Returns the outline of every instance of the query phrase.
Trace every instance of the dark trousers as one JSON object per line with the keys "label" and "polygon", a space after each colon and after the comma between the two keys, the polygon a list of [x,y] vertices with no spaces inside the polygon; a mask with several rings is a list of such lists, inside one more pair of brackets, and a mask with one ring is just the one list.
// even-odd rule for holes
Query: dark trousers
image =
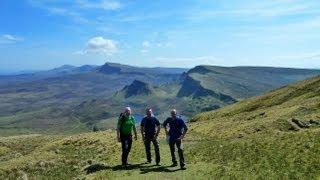
{"label": "dark trousers", "polygon": [[155,160],[157,164],[160,163],[160,156],[159,143],[156,139],[150,138],[146,138],[144,142],[145,146],[147,161],[150,162],[152,161],[151,154],[151,142],[152,142],[154,147],[155,153]]}
{"label": "dark trousers", "polygon": [[132,143],[132,135],[120,135],[122,150],[122,165],[125,165],[129,163],[127,161],[129,153],[131,149]]}
{"label": "dark trousers", "polygon": [[182,141],[180,140],[173,140],[169,142],[170,149],[171,153],[172,161],[173,164],[177,164],[177,162],[175,154],[175,146],[177,147],[178,151],[179,158],[180,164],[180,166],[184,167],[183,166],[185,165],[184,158],[183,150],[182,145]]}

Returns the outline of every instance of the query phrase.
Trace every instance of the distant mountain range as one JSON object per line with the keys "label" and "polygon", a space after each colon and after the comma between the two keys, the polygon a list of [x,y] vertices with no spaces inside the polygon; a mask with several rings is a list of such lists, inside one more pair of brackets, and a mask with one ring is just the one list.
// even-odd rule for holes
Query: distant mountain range
{"label": "distant mountain range", "polygon": [[161,120],[168,116],[169,108],[177,108],[181,114],[188,118],[200,112],[216,109],[248,97],[252,97],[293,82],[320,74],[320,70],[263,67],[234,67],[200,66],[191,69],[169,68],[152,68],[136,67],[113,63],[107,63],[101,66],[94,66],[88,65],[77,67],[67,65],[47,71],[43,71],[34,73],[9,76],[0,76],[0,129],[7,129],[0,132],[0,135],[39,132],[55,132],[72,133],[90,130],[93,125],[114,120],[122,110],[124,106],[132,106],[135,113],[142,114],[147,106],[152,107]]}
{"label": "distant mountain range", "polygon": [[[0,85],[6,85],[14,83],[16,84],[45,79],[59,77],[69,75],[76,75],[84,73],[93,73],[112,74],[112,73],[125,75],[130,74],[140,75],[151,74],[154,76],[159,75],[168,76],[176,74],[179,74],[188,70],[183,68],[161,68],[163,67],[156,68],[152,68],[136,67],[125,65],[114,63],[106,63],[102,66],[90,65],[84,65],[79,67],[68,65],[64,65],[50,70],[44,71],[36,71],[29,73],[28,72],[12,75],[0,75]],[[169,79],[171,77],[164,77]]]}

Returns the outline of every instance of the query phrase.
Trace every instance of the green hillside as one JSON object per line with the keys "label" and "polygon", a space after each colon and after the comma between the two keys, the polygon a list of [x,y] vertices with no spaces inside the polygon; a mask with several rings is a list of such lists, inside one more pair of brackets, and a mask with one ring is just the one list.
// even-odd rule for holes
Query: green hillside
{"label": "green hillside", "polygon": [[120,144],[115,141],[115,132],[111,130],[93,133],[88,133],[70,136],[59,136],[35,135],[4,137],[0,138],[0,179],[8,178],[13,179],[19,178],[42,179],[113,179],[117,178],[130,179],[197,179],[220,178],[231,179],[320,179],[320,77],[318,76],[271,92],[264,95],[248,99],[215,111],[203,113],[194,117],[189,124],[190,130],[184,142],[187,166],[187,170],[183,171],[169,167],[170,163],[169,149],[164,140],[163,131],[160,138],[161,143],[162,167],[142,164],[145,160],[143,146],[140,140],[134,143],[129,162],[133,164],[129,169],[123,169],[119,166],[120,162]]}
{"label": "green hillside", "polygon": [[[275,134],[289,131],[290,122],[293,118],[300,120],[305,123],[320,120],[320,77],[318,76],[295,84],[292,84],[280,89],[274,90],[264,95],[248,99],[221,109],[218,111],[207,112],[196,116],[190,121],[196,122],[195,125],[201,127],[201,133],[206,132],[207,136],[229,138],[241,135],[246,136],[257,133],[260,134]],[[203,132],[203,128],[209,129]],[[216,131],[210,131],[211,127]],[[224,122],[222,123],[214,123],[216,122]]]}

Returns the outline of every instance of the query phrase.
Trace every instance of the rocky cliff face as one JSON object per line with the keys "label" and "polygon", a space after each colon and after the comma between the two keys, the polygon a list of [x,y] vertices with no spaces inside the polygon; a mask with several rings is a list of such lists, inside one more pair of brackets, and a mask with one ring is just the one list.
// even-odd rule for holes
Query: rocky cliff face
{"label": "rocky cliff face", "polygon": [[184,82],[183,80],[182,86],[177,95],[179,97],[189,97],[191,96],[196,98],[208,96],[211,96],[221,101],[229,103],[233,103],[236,102],[236,99],[232,98],[232,97],[219,92],[215,92],[211,90],[207,89],[202,86],[201,85],[200,81],[198,81],[189,76],[186,76]]}
{"label": "rocky cliff face", "polygon": [[149,95],[153,93],[154,92],[154,88],[149,84],[138,80],[134,80],[131,84],[124,87],[124,88],[120,91],[124,93],[125,98],[132,97],[130,96],[145,95]]}

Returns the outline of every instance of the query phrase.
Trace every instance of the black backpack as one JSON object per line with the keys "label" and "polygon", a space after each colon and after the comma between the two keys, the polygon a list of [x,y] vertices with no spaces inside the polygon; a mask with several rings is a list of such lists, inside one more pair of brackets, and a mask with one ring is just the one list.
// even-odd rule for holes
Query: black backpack
{"label": "black backpack", "polygon": [[122,126],[124,122],[124,113],[120,113],[119,118],[120,123],[120,127],[118,128],[120,128],[120,132],[121,132]]}

